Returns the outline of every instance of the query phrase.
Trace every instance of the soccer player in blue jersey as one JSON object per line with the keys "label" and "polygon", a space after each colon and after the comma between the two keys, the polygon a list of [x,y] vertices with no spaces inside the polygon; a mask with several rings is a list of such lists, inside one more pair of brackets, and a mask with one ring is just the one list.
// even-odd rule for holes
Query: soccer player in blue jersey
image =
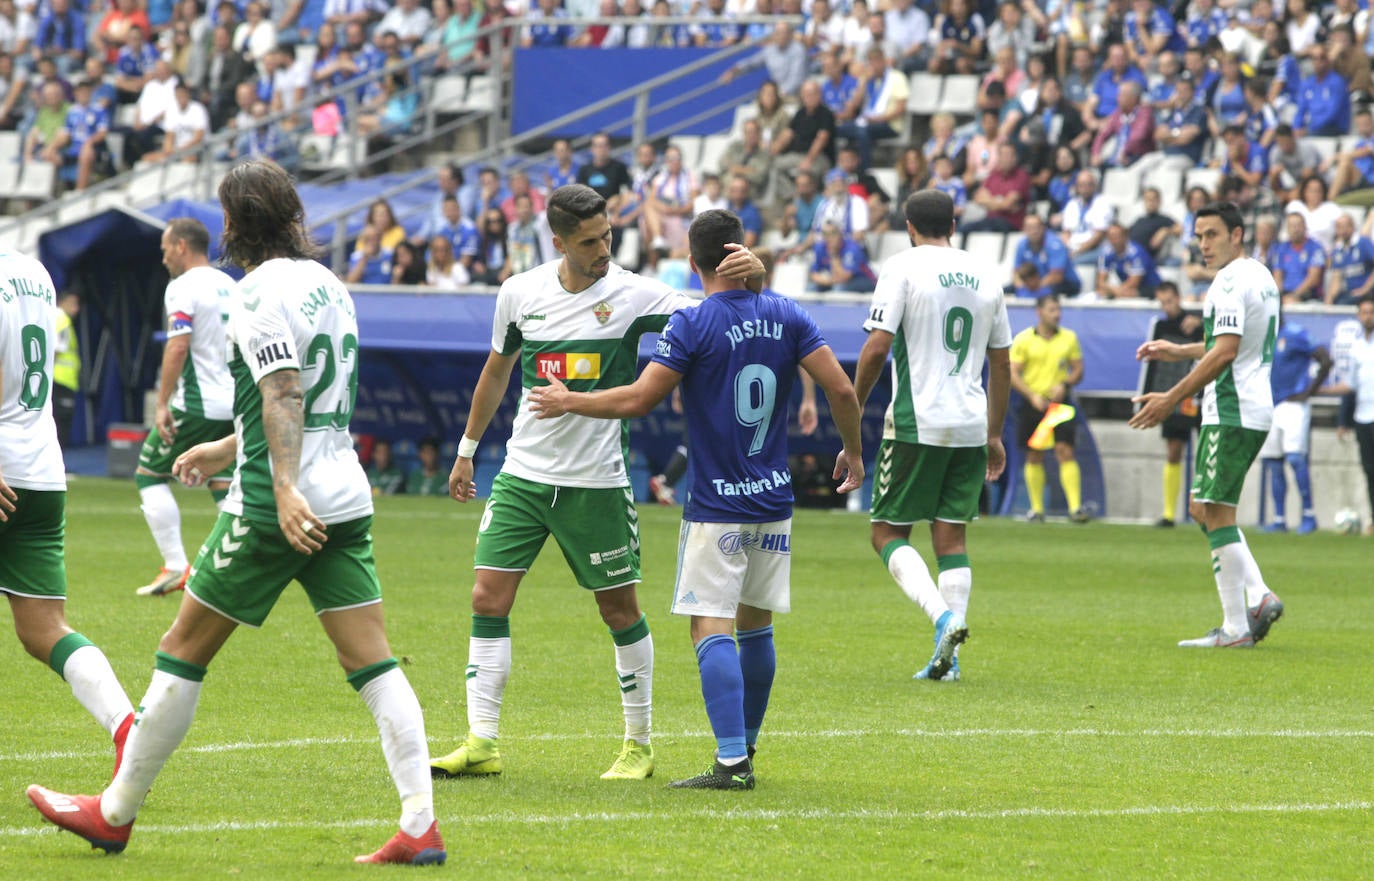
{"label": "soccer player in blue jersey", "polygon": [[833,471],[841,493],[857,489],[863,481],[859,405],[851,383],[810,316],[788,297],[739,289],[737,281],[716,274],[716,267],[744,237],[740,220],[728,211],[713,209],[698,215],[689,229],[692,268],[701,278],[707,298],[699,305],[677,311],[667,325],[652,361],[633,384],[596,392],[572,393],[556,377],[530,391],[531,410],[541,419],[573,414],[618,420],[645,415],[680,385],[694,462],[694,481],[683,514],[673,614],[689,615],[706,707],[717,742],[716,759],[704,773],[671,783],[675,788],[753,789],[752,754],[767,706],[775,669],[772,614],[789,611],[790,539],[793,494],[787,456],[787,410],[793,377],[799,364],[824,390],[844,444]]}
{"label": "soccer player in blue jersey", "polygon": [[[1332,367],[1332,360],[1325,346],[1315,344],[1305,327],[1281,318],[1272,358],[1270,377],[1274,405],[1272,425],[1260,453],[1264,471],[1268,475],[1273,497],[1273,507],[1270,522],[1264,527],[1266,532],[1287,532],[1286,509],[1287,483],[1284,467],[1285,463],[1291,468],[1301,499],[1302,511],[1298,534],[1309,534],[1317,529],[1309,468],[1309,449],[1311,410],[1310,398],[1324,383]],[[1312,369],[1314,360],[1317,366],[1315,373]]]}

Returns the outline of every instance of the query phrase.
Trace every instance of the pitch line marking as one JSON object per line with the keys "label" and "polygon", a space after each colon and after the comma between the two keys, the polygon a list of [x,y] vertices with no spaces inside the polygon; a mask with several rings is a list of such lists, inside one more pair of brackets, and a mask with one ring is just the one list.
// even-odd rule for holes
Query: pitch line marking
{"label": "pitch line marking", "polygon": [[[742,820],[865,821],[929,822],[946,820],[993,821],[1008,819],[1100,819],[1171,816],[1343,813],[1374,810],[1374,801],[1236,805],[1153,805],[1105,809],[1012,808],[995,810],[949,810],[921,811],[799,809],[795,810],[699,808],[667,811],[579,812],[561,815],[498,813],[460,816],[462,822],[470,824],[505,824],[531,826],[607,823],[617,824],[652,821],[679,822],[685,818]],[[394,817],[335,821],[230,821],[206,824],[140,825],[138,833],[176,835],[266,831],[290,829],[355,829],[388,828],[395,825]],[[0,827],[0,838],[24,838],[61,832],[47,824],[21,827]]]}
{"label": "pitch line marking", "polygon": [[[1010,738],[1072,737],[1093,738],[1186,738],[1243,739],[1264,738],[1289,739],[1374,739],[1374,730],[1324,730],[1278,729],[1269,731],[1240,729],[1144,729],[1140,730],[1077,728],[1073,729],[999,728],[942,729],[900,729],[860,729],[817,731],[766,731],[768,739],[822,738],[841,739],[881,736],[911,738],[1005,737]],[[269,741],[244,741],[186,746],[180,749],[181,753],[206,754],[335,745],[376,744],[376,737],[337,736],[298,738]],[[0,762],[27,762],[78,759],[107,756],[108,749],[0,753]],[[508,739],[516,742],[595,741],[619,742],[619,734],[576,733],[544,733],[512,736]],[[670,741],[713,736],[707,729],[656,733],[657,738]],[[429,743],[446,744],[453,738],[428,737]]]}

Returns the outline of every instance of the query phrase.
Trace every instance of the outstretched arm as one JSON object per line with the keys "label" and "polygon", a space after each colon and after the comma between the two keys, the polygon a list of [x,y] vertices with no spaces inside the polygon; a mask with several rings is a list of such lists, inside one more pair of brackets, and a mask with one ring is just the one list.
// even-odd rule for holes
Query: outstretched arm
{"label": "outstretched arm", "polygon": [[682,378],[681,374],[657,362],[651,362],[633,384],[590,392],[574,392],[554,376],[549,378],[549,385],[531,389],[529,396],[529,408],[539,419],[552,418],[568,414],[607,419],[622,419],[643,416],[664,400],[678,385]]}
{"label": "outstretched arm", "polygon": [[[1223,372],[1234,360],[1238,351],[1240,336],[1232,334],[1215,336],[1213,348],[1205,353],[1189,373],[1167,392],[1150,393],[1132,398],[1133,403],[1141,404],[1140,410],[1128,421],[1131,428],[1146,429],[1160,424],[1184,400],[1196,394]],[[1203,343],[1174,347],[1180,350],[1202,349]]]}

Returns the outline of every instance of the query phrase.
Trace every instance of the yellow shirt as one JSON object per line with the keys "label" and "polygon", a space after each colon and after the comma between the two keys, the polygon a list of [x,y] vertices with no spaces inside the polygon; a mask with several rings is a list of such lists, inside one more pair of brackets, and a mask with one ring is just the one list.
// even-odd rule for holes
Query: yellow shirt
{"label": "yellow shirt", "polygon": [[1078,339],[1074,332],[1061,327],[1055,335],[1048,339],[1038,334],[1035,327],[1029,327],[1015,336],[1010,352],[1011,363],[1022,367],[1022,377],[1026,385],[1037,394],[1044,396],[1056,385],[1065,381],[1069,374],[1070,362],[1083,359]]}

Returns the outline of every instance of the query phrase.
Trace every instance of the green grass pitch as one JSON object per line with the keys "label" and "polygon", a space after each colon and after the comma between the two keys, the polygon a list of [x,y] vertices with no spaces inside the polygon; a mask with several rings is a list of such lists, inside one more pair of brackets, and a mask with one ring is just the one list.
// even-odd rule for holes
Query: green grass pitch
{"label": "green grass pitch", "polygon": [[[960,684],[913,682],[930,649],[931,627],[900,592],[868,546],[866,519],[856,514],[800,512],[794,528],[793,613],[778,619],[779,672],[757,759],[759,787],[751,793],[673,792],[664,784],[704,768],[712,749],[685,621],[668,615],[679,509],[642,507],[645,582],[640,595],[656,637],[655,714],[657,773],[647,784],[599,781],[618,749],[621,720],[609,635],[551,544],[526,581],[512,617],[514,668],[504,705],[502,778],[435,782],[436,807],[449,849],[448,866],[416,873],[479,879],[738,878],[1365,879],[1374,874],[1369,838],[1374,797],[1374,687],[1370,659],[1374,596],[1370,541],[1331,534],[1250,537],[1257,558],[1288,612],[1256,650],[1178,650],[1177,639],[1198,636],[1221,620],[1205,542],[1196,530],[986,521],[970,529],[975,580]],[[15,639],[0,640],[9,678],[0,692],[0,879],[334,879],[400,872],[350,863],[394,833],[398,805],[368,712],[348,686],[302,594],[292,587],[262,631],[240,631],[210,668],[192,733],[156,783],[124,855],[108,858],[44,823],[22,793],[28,782],[84,793],[106,783],[112,755],[107,740],[53,673],[25,656]],[[374,530],[392,643],[423,704],[433,753],[449,752],[463,735],[471,554],[480,508],[433,499],[381,499]],[[71,484],[68,512],[69,621],[105,649],[135,703],[146,688],[156,644],[178,603],[134,596],[157,566],[132,484],[85,478]],[[214,509],[205,493],[180,492],[188,551],[208,532]],[[924,528],[915,543],[930,561]]]}

